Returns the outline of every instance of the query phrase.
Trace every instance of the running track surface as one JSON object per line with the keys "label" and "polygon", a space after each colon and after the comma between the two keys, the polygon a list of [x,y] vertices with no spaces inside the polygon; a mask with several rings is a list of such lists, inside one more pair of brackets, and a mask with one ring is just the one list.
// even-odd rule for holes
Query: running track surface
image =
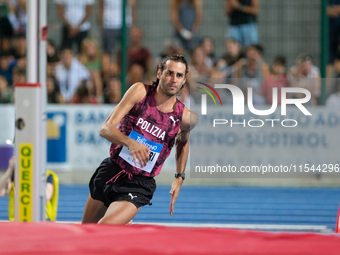
{"label": "running track surface", "polygon": [[[153,205],[143,207],[133,221],[136,223],[140,222],[149,223],[202,223],[225,224],[265,224],[294,225],[319,225],[326,226],[330,229],[334,230],[340,201],[340,188],[270,188],[248,187],[211,187],[183,186],[180,191],[173,216],[169,216],[169,206],[171,197],[169,194],[170,186],[158,186],[156,192],[152,201]],[[83,211],[89,191],[88,185],[60,185],[59,192],[58,221],[66,221],[81,222]],[[0,220],[7,220],[7,214],[8,198],[0,198]]]}

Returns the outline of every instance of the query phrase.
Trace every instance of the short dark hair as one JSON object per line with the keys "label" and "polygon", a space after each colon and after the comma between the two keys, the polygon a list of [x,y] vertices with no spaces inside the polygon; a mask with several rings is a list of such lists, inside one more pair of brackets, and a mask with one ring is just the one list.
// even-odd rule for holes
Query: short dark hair
{"label": "short dark hair", "polygon": [[285,67],[286,65],[286,58],[284,57],[285,56],[279,55],[275,57],[273,63],[273,64],[277,64]]}
{"label": "short dark hair", "polygon": [[3,50],[1,51],[0,52],[0,57],[8,57],[12,56],[11,52],[7,50]]}
{"label": "short dark hair", "polygon": [[213,45],[215,45],[215,41],[214,38],[213,38],[209,36],[204,36],[200,41],[200,45],[202,46],[205,41],[206,40],[210,40],[211,41]]}
{"label": "short dark hair", "polygon": [[14,39],[26,39],[26,35],[25,34],[21,32],[21,33],[16,34],[14,37]]}
{"label": "short dark hair", "polygon": [[110,74],[107,78],[108,81],[111,81],[109,80],[115,79],[120,80],[120,77],[118,75],[114,74]]}
{"label": "short dark hair", "polygon": [[69,51],[73,54],[74,54],[73,49],[70,47],[64,46],[66,47],[61,48],[61,53],[64,53],[64,51]]}
{"label": "short dark hair", "polygon": [[258,50],[258,52],[262,57],[264,54],[264,47],[262,45],[258,44],[252,44],[248,46],[248,50],[250,48],[254,48],[257,52]]}
{"label": "short dark hair", "polygon": [[340,59],[340,52],[338,51],[335,56],[335,60],[339,61]]}
{"label": "short dark hair", "polygon": [[23,67],[19,67],[17,66],[13,68],[12,74],[21,75],[26,75],[26,68]]}
{"label": "short dark hair", "polygon": [[230,37],[226,39],[225,42],[230,41],[234,43],[239,43],[234,37]]}
{"label": "short dark hair", "polygon": [[[182,63],[185,64],[186,69],[185,71],[185,75],[189,72],[188,69],[188,64],[183,55],[173,54],[175,55],[170,55],[165,57],[157,66],[157,70],[155,71],[161,70],[161,72],[163,72],[165,68],[166,62],[169,60]],[[153,86],[155,86],[157,87],[159,83],[159,79],[157,78],[156,82],[153,82]]]}
{"label": "short dark hair", "polygon": [[76,92],[77,96],[80,98],[85,98],[89,96],[89,91],[87,87],[87,81],[85,80],[83,80],[79,86]]}

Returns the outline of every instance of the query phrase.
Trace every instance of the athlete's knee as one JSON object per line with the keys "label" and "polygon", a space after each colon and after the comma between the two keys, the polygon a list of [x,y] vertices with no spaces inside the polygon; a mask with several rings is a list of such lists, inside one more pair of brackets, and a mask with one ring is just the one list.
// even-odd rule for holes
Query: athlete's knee
{"label": "athlete's knee", "polygon": [[98,224],[110,224],[125,225],[129,223],[133,218],[133,216],[131,215],[128,216],[128,214],[120,215],[122,214],[111,213],[113,214],[107,214],[102,217],[98,222]]}
{"label": "athlete's knee", "polygon": [[130,222],[130,220],[127,221],[127,220],[118,219],[117,217],[113,217],[105,216],[99,220],[98,223],[99,224],[109,224],[120,225],[124,225]]}

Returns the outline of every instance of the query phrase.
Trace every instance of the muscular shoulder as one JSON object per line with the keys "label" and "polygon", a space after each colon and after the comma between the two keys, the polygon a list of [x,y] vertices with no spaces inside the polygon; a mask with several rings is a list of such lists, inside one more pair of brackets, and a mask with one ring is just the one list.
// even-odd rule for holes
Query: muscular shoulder
{"label": "muscular shoulder", "polygon": [[196,125],[198,121],[198,116],[195,112],[191,111],[186,107],[185,107],[183,111],[182,121],[181,126],[181,131],[189,131],[193,129]]}
{"label": "muscular shoulder", "polygon": [[131,86],[125,94],[122,100],[124,102],[128,101],[134,104],[137,104],[146,96],[149,86],[144,84],[140,82],[137,82]]}
{"label": "muscular shoulder", "polygon": [[104,123],[101,130],[101,135],[105,137],[105,135],[110,134],[109,127],[110,126],[117,126],[118,124],[125,115],[137,104],[146,96],[148,87],[143,84],[144,83],[137,83],[133,84],[124,95],[122,99],[119,103],[112,111],[110,115]]}

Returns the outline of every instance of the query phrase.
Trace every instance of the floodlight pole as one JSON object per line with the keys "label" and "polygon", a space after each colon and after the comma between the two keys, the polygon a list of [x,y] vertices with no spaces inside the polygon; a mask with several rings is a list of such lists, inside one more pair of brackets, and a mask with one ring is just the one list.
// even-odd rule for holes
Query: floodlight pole
{"label": "floodlight pole", "polygon": [[327,94],[326,87],[327,69],[328,58],[329,36],[329,18],[327,14],[327,9],[329,2],[328,0],[321,0],[321,38],[320,63],[321,83],[321,92],[320,101],[321,105],[325,105]]}
{"label": "floodlight pole", "polygon": [[41,100],[40,113],[41,119],[40,142],[40,174],[41,178],[40,183],[40,220],[46,220],[46,172],[47,150],[47,108],[46,110],[47,102],[47,84],[46,86],[47,78],[47,29],[48,31],[47,22],[47,0],[39,0],[39,33],[38,37],[39,49],[39,82],[41,85],[40,96]]}

